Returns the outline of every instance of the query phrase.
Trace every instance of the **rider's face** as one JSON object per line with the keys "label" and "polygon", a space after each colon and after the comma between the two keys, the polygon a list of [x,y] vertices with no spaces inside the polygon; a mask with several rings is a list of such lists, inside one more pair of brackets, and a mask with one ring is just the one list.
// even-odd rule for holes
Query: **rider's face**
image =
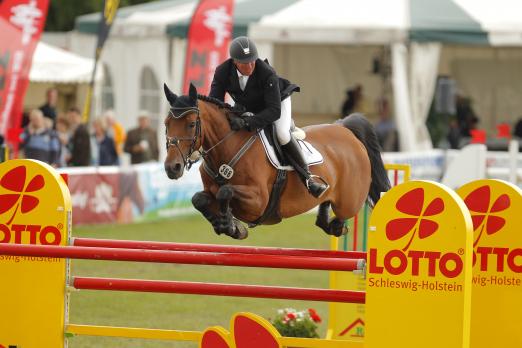
{"label": "rider's face", "polygon": [[256,62],[254,59],[254,61],[247,63],[241,63],[237,61],[234,61],[235,64],[238,70],[242,75],[246,76],[250,76],[253,72],[255,68],[255,64]]}

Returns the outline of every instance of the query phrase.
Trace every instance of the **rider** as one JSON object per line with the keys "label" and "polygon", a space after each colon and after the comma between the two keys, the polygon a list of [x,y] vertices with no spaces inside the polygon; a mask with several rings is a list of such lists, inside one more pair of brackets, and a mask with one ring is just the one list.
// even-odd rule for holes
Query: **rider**
{"label": "rider", "polygon": [[328,189],[328,185],[315,179],[319,177],[311,174],[302,153],[299,145],[291,133],[291,94],[295,91],[299,91],[299,87],[278,76],[273,68],[266,62],[258,58],[257,48],[252,40],[243,36],[234,39],[230,46],[230,58],[217,67],[213,79],[209,96],[224,101],[226,91],[236,103],[244,106],[248,111],[240,117],[232,118],[230,122],[233,130],[245,129],[251,131],[263,128],[271,123],[275,124],[276,134],[285,156],[294,167],[309,191],[314,197],[318,198]]}

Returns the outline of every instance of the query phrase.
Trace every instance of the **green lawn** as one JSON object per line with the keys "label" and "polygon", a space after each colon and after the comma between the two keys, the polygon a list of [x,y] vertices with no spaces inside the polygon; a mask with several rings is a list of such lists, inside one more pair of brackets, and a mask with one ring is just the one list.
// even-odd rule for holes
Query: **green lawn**
{"label": "green lawn", "polygon": [[[273,317],[278,308],[289,307],[300,309],[315,308],[324,319],[319,332],[324,337],[327,315],[327,303],[297,301],[186,295],[97,291],[82,290],[71,294],[69,323],[75,324],[121,326],[202,331],[207,327],[218,325],[228,328],[231,315],[237,311],[250,311],[268,318]],[[315,215],[309,214],[287,220],[278,225],[251,229],[249,238],[243,241],[236,241],[227,237],[215,235],[209,224],[200,216],[183,217],[170,220],[144,224],[78,227],[73,230],[73,237],[82,237],[204,243],[327,249],[329,245],[329,237],[314,225]],[[318,271],[206,266],[75,260],[72,264],[72,275],[124,278],[131,278],[249,284],[328,288],[328,271]],[[187,342],[157,341],[77,336],[69,339],[69,348],[116,347],[178,347],[182,348],[197,347],[196,343]]]}

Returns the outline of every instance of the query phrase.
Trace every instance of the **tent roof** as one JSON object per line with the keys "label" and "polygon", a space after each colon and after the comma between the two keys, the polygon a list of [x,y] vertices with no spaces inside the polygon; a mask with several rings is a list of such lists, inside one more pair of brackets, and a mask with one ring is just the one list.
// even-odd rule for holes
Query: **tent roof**
{"label": "tent roof", "polygon": [[250,34],[253,38],[281,42],[325,42],[345,44],[374,43],[387,43],[399,40],[426,41],[466,44],[522,45],[522,0],[499,0],[491,1],[467,0],[322,0],[319,12],[316,0],[300,0],[292,5],[262,18],[251,26]]}
{"label": "tent roof", "polygon": [[[37,45],[33,57],[29,78],[30,82],[51,83],[86,83],[90,82],[92,71],[94,64],[94,60],[82,57],[75,54],[56,47],[51,46],[40,41]],[[101,72],[98,68],[97,78],[101,78]]]}
{"label": "tent roof", "polygon": [[[279,42],[362,44],[382,44],[404,40],[475,44],[506,45],[522,45],[522,1],[514,0],[363,0],[235,0],[234,19],[234,36],[250,34],[253,38]],[[197,2],[196,0],[162,0],[149,3],[121,8],[118,12],[112,31],[112,35],[134,36],[167,35],[174,37],[186,38],[188,26]],[[79,16],[76,21],[76,29],[81,32],[93,34],[97,32],[100,13]]]}
{"label": "tent roof", "polygon": [[[126,7],[119,9],[110,35],[136,36],[161,35],[184,38],[187,36],[189,23],[198,1],[194,0],[163,0],[149,3]],[[234,36],[246,35],[250,23],[258,20],[263,16],[277,11],[299,0],[235,0],[234,17]],[[76,22],[76,31],[93,34],[97,33],[101,13],[95,13],[77,17]]]}

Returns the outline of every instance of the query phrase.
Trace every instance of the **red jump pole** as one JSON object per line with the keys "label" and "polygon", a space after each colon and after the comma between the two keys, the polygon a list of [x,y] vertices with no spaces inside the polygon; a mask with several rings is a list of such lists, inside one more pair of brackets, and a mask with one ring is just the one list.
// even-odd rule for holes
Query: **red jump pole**
{"label": "red jump pole", "polygon": [[321,289],[265,286],[229,284],[168,281],[144,280],[101,278],[78,277],[74,277],[73,282],[73,286],[77,289],[123,291],[144,292],[167,293],[189,294],[242,297],[265,298],[299,300],[355,303],[364,304],[366,292],[360,291],[334,290]]}
{"label": "red jump pole", "polygon": [[366,259],[366,252],[342,251],[337,251],[310,249],[279,248],[263,247],[224,245],[160,242],[124,240],[101,239],[81,238],[74,238],[72,242],[73,246],[114,248],[140,249],[155,250],[188,251],[252,254],[277,255],[295,256],[318,257],[353,259]]}
{"label": "red jump pole", "polygon": [[346,271],[362,270],[365,266],[365,259],[347,259],[315,257],[311,258],[296,256],[270,255],[229,254],[225,253],[195,252],[154,250],[122,249],[68,246],[49,246],[0,243],[0,255],[29,256],[63,258],[122,261],[189,264],[229,266],[256,267],[302,269]]}

